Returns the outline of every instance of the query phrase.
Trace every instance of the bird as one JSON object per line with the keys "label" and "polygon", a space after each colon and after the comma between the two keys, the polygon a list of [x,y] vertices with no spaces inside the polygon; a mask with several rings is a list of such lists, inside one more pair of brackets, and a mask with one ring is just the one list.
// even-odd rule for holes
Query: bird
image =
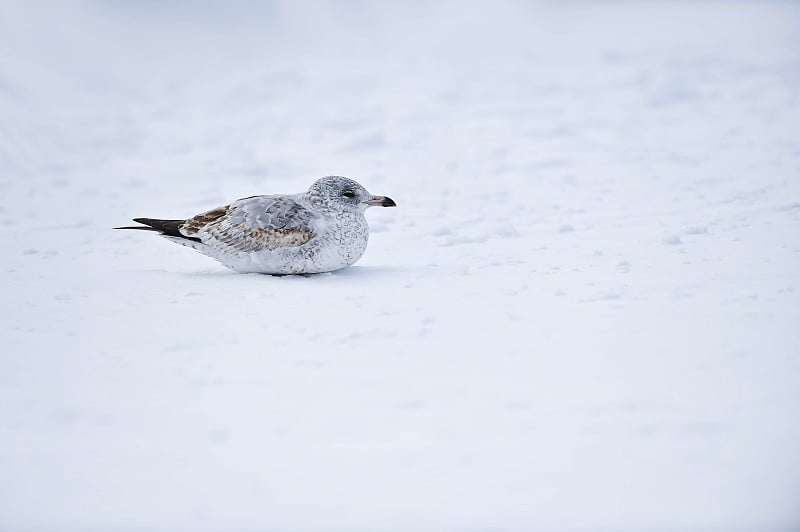
{"label": "bird", "polygon": [[186,219],[133,218],[140,225],[113,228],[155,231],[175,243],[192,248],[214,259],[235,272],[280,275],[324,273],[343,269],[357,262],[366,250],[370,230],[365,215],[366,209],[373,206],[396,207],[396,203],[389,197],[373,195],[355,180],[341,176],[326,176],[315,181],[306,192],[295,194],[279,194],[250,196]]}

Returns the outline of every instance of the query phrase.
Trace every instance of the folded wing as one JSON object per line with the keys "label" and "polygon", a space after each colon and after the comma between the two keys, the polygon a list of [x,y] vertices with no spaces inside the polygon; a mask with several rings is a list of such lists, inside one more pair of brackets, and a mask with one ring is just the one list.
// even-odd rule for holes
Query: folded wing
{"label": "folded wing", "polygon": [[229,205],[200,214],[185,221],[180,230],[183,235],[192,238],[198,238],[206,245],[225,251],[251,252],[301,246],[307,243],[317,235],[324,222],[321,218],[294,198],[285,196],[258,196],[239,200]]}

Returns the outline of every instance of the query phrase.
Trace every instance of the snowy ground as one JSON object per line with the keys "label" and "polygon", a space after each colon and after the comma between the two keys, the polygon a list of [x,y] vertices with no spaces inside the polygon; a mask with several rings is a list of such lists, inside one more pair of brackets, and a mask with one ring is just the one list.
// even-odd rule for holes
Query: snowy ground
{"label": "snowy ground", "polygon": [[[499,4],[352,3],[250,4],[90,1],[71,4],[0,4],[0,238],[3,303],[0,342],[0,531],[75,531],[759,531],[800,529],[800,4],[787,2],[567,2]],[[348,271],[303,278],[233,274],[207,258],[149,234],[110,231],[135,216],[184,217],[247,195],[304,190],[317,176],[344,174],[397,201],[399,209],[371,209],[372,239],[364,259]]]}

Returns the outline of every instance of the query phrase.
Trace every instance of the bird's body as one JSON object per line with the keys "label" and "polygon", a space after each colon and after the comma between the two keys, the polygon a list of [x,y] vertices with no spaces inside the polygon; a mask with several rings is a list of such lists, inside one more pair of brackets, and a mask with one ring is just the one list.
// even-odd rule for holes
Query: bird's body
{"label": "bird's body", "polygon": [[185,220],[166,220],[143,218],[133,219],[144,226],[122,228],[158,231],[171,241],[195,249],[240,273],[299,274],[330,272],[352,265],[363,255],[368,242],[369,230],[364,212],[368,206],[396,206],[392,199],[381,196],[373,196],[352,179],[336,176],[330,176],[316,181],[308,191],[302,194],[253,196],[235,201],[228,205],[214,209]]}

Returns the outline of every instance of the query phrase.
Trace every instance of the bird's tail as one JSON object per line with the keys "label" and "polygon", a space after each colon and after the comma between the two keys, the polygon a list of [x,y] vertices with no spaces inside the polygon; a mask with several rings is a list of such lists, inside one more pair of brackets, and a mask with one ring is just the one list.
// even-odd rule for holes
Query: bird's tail
{"label": "bird's tail", "polygon": [[179,229],[184,224],[186,220],[168,220],[144,218],[135,218],[133,221],[144,225],[136,226],[115,227],[114,229],[127,229],[151,231],[156,231],[163,235],[181,238],[200,242],[200,239],[186,236],[180,233]]}

